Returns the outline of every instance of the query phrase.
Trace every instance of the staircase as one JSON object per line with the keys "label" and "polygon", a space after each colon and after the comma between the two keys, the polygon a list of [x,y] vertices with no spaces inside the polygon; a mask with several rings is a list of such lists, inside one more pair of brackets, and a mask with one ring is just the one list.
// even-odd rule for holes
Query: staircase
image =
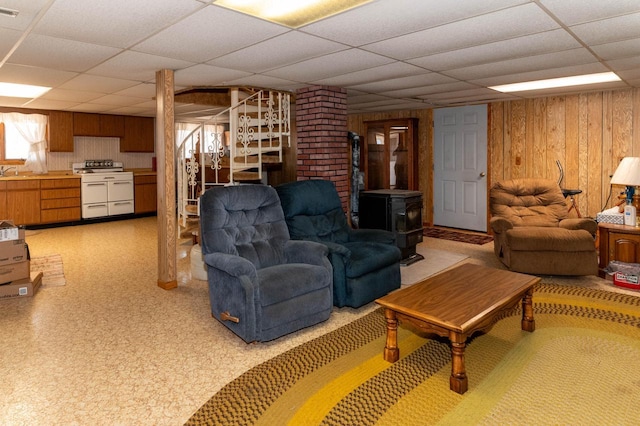
{"label": "staircase", "polygon": [[178,212],[179,225],[183,228],[189,227],[189,223],[198,220],[198,201],[201,194],[212,186],[245,183],[260,182],[263,177],[263,170],[269,165],[282,163],[282,151],[285,144],[290,145],[290,93],[268,90],[251,91],[246,89],[231,88],[230,93],[231,106],[209,120],[202,122],[181,141],[177,154]]}

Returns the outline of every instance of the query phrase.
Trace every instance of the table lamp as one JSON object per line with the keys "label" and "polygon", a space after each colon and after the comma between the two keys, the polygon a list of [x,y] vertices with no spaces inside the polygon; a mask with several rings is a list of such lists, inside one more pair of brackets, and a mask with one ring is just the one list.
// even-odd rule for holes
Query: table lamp
{"label": "table lamp", "polygon": [[[634,226],[640,226],[640,222],[637,215],[640,214],[640,193],[634,189],[636,186],[640,186],[640,157],[624,157],[618,166],[610,182],[613,185],[625,185],[627,188],[627,197],[633,192],[633,200],[632,204],[635,209],[636,220]],[[625,220],[627,215],[627,211],[625,208]],[[624,224],[628,224],[626,220]]]}

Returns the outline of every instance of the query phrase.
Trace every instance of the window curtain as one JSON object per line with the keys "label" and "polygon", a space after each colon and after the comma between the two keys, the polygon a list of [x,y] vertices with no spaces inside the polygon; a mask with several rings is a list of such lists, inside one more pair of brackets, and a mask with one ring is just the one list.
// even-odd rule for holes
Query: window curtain
{"label": "window curtain", "polygon": [[46,154],[47,145],[46,136],[46,130],[48,122],[48,116],[39,114],[3,113],[0,120],[14,125],[23,138],[30,144],[29,150],[25,164],[34,174],[42,174],[47,173]]}
{"label": "window curtain", "polygon": [[187,137],[192,131],[198,127],[198,124],[193,123],[181,122],[175,123],[176,135],[176,144],[179,149],[184,147],[185,151],[185,158],[191,158],[191,151],[196,150],[196,145],[195,141],[197,140],[195,136],[188,141],[186,141],[184,146],[181,145]]}

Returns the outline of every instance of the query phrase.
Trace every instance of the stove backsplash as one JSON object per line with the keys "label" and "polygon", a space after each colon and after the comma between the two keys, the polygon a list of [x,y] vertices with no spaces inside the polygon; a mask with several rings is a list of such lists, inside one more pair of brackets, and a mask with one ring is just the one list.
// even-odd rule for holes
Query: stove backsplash
{"label": "stove backsplash", "polygon": [[156,155],[152,153],[122,153],[119,149],[119,138],[89,137],[74,137],[74,152],[51,152],[47,154],[47,166],[49,171],[72,170],[72,163],[77,163],[89,159],[109,159],[123,163],[126,169],[152,169],[152,158]]}

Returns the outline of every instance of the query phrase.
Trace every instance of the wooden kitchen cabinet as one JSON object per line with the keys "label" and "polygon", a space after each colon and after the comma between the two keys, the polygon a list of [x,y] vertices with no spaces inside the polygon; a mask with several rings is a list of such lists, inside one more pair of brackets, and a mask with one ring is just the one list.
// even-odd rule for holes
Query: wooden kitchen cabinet
{"label": "wooden kitchen cabinet", "polygon": [[7,210],[6,182],[4,181],[0,181],[0,220],[10,220]]}
{"label": "wooden kitchen cabinet", "polygon": [[138,176],[134,176],[134,194],[135,206],[134,210],[135,214],[155,212],[157,211],[157,179],[156,175],[142,175]]}
{"label": "wooden kitchen cabinet", "polygon": [[107,137],[123,137],[125,133],[124,128],[125,117],[120,115],[85,113],[73,113],[73,136],[80,136]]}
{"label": "wooden kitchen cabinet", "polygon": [[124,116],[124,135],[120,141],[120,152],[154,152],[155,144],[155,127],[154,118],[150,117]]}
{"label": "wooden kitchen cabinet", "polygon": [[73,127],[73,113],[61,111],[49,111],[49,152],[74,152]]}
{"label": "wooden kitchen cabinet", "polygon": [[599,262],[600,276],[604,276],[603,269],[607,267],[610,261],[618,261],[630,263],[640,263],[640,228],[632,226],[604,223],[598,223],[599,241]]}
{"label": "wooden kitchen cabinet", "polygon": [[75,221],[81,219],[81,186],[80,179],[70,179],[46,179],[41,181],[40,185],[41,193],[40,191],[41,208],[40,217],[41,223],[51,223]]}
{"label": "wooden kitchen cabinet", "polygon": [[30,179],[28,180],[11,180],[6,182],[6,219],[13,220],[14,224],[19,225],[31,225],[40,223],[40,180],[36,179]]}

